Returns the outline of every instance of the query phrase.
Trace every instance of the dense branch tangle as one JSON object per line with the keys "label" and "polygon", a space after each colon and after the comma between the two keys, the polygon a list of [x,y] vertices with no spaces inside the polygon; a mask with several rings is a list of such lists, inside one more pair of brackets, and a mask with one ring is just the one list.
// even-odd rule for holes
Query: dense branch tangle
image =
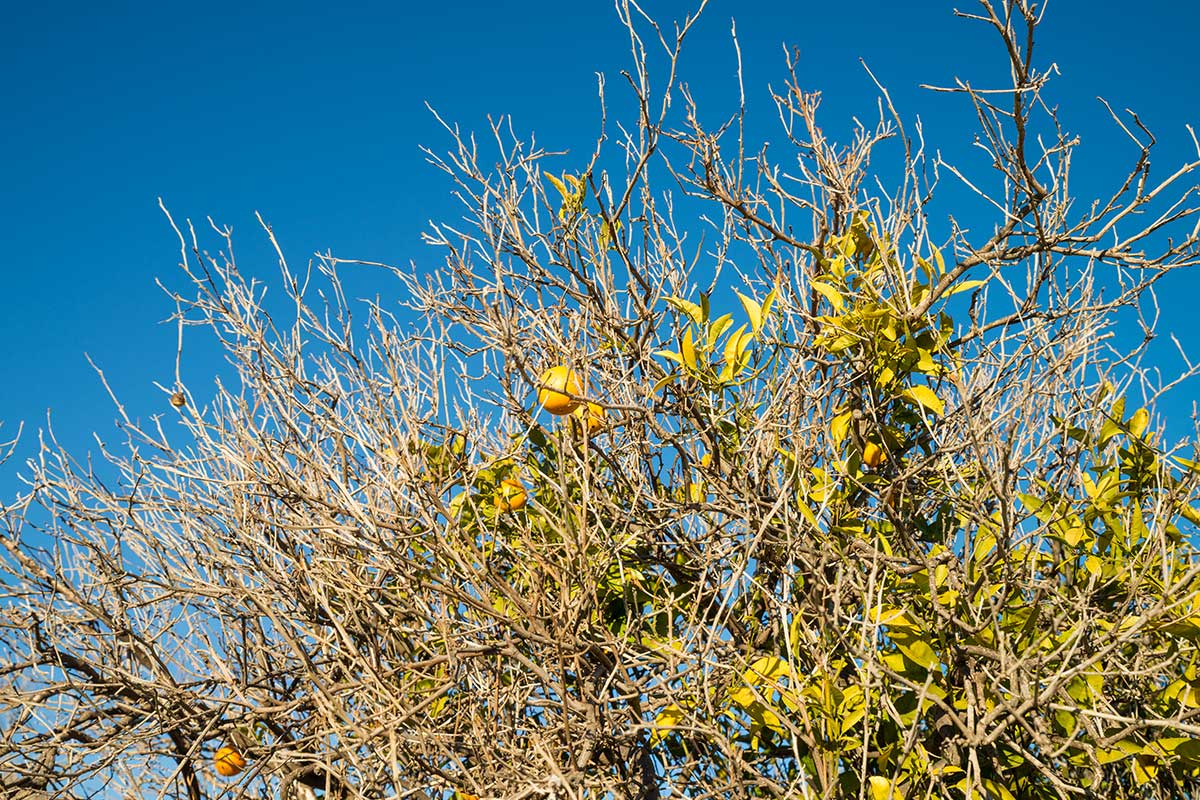
{"label": "dense branch tangle", "polygon": [[[329,255],[295,276],[277,246],[288,303],[274,310],[233,261],[229,230],[212,227],[225,256],[209,256],[192,226],[178,227],[186,289],[173,292],[179,323],[216,334],[236,372],[214,387],[180,377],[171,411],[144,426],[121,413],[128,440],[93,471],[46,438],[27,470],[31,490],[5,507],[0,777],[7,789],[68,797],[123,791],[135,796],[542,797],[1040,797],[1189,796],[1200,767],[1198,566],[1187,537],[1197,523],[1195,463],[1166,449],[1147,409],[1125,409],[1131,391],[1158,399],[1141,351],[1108,344],[1113,313],[1149,300],[1160,276],[1197,261],[1192,161],[1157,183],[1149,178],[1150,136],[1133,117],[1134,165],[1108,198],[1087,206],[1067,191],[1073,139],[1041,100],[1050,73],[1034,61],[1035,8],[983,1],[973,20],[993,27],[1013,68],[1011,87],[952,86],[974,106],[992,175],[928,159],[883,88],[880,121],[841,146],[821,133],[818,96],[803,90],[796,70],[775,100],[790,153],[779,163],[749,143],[743,106],[712,130],[676,71],[691,17],[671,32],[622,1],[634,61],[621,88],[636,104],[629,121],[605,120],[589,158],[546,152],[497,121],[489,151],[447,124],[453,148],[429,159],[453,181],[472,226],[430,229],[445,268],[423,278],[388,269],[409,288],[416,328],[374,305],[357,321]],[[988,203],[995,224],[929,227],[943,171]],[[583,413],[555,417],[537,406],[539,376],[555,365],[581,376],[566,398]],[[903,167],[891,193],[871,165],[887,158]],[[243,763],[211,761],[220,746],[234,749]]]}

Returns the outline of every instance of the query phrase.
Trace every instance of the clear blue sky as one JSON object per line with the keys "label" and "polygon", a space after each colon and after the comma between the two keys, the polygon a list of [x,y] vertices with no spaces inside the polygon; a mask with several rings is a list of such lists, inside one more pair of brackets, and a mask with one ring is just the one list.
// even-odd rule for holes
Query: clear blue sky
{"label": "clear blue sky", "polygon": [[[104,370],[134,417],[169,410],[152,381],[172,382],[175,328],[159,323],[173,311],[154,278],[180,288],[177,241],[155,204],[160,195],[178,219],[211,217],[235,228],[243,268],[273,281],[277,275],[253,220],[256,209],[272,224],[294,266],[314,251],[434,269],[439,256],[418,241],[428,219],[455,219],[458,214],[443,176],[425,163],[419,144],[443,151],[449,142],[423,105],[427,101],[466,129],[485,130],[487,115],[513,114],[518,131],[535,131],[541,144],[587,152],[596,130],[595,72],[606,72],[610,92],[620,92],[618,70],[627,64],[623,33],[608,1],[489,3],[464,0],[441,3],[26,3],[6,8],[6,44],[0,51],[0,234],[0,349],[7,374],[0,384],[1,435],[25,419],[27,456],[50,408],[58,436],[79,456],[91,446],[90,431],[115,440],[113,407],[83,356],[86,350]],[[784,81],[782,44],[799,46],[804,83],[823,92],[827,132],[836,136],[849,130],[851,113],[871,119],[875,93],[857,61],[864,57],[907,116],[921,115],[930,145],[955,154],[970,146],[962,103],[916,89],[919,82],[941,83],[1004,66],[988,32],[952,18],[952,5],[971,9],[974,0],[836,3],[714,0],[696,31],[683,66],[685,79],[704,90],[714,111],[736,98],[729,18],[737,18],[750,106],[764,136],[780,140],[765,88]],[[1094,97],[1138,110],[1163,144],[1154,166],[1160,174],[1190,154],[1185,123],[1200,124],[1196,50],[1200,11],[1177,0],[1055,0],[1039,44],[1063,72],[1048,94],[1071,129],[1085,134],[1075,184],[1086,191],[1096,168],[1125,165],[1130,157]],[[1173,332],[1200,358],[1200,336],[1194,330],[1200,275],[1176,276],[1162,296],[1162,334]],[[646,9],[662,19],[682,16],[686,4],[647,0]],[[1199,387],[1192,381],[1166,410],[1186,416]],[[7,500],[15,487],[12,464],[0,470],[0,491]],[[370,291],[397,299],[401,287],[381,277]],[[203,364],[185,363],[193,390],[201,392]]]}

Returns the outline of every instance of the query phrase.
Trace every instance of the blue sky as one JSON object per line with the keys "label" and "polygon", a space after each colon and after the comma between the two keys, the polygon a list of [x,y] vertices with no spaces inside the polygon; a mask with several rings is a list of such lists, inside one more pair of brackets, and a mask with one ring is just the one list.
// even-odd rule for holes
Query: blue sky
{"label": "blue sky", "polygon": [[[610,93],[620,92],[619,70],[628,64],[624,35],[609,2],[466,2],[423,4],[209,3],[27,4],[6,9],[7,42],[0,52],[0,232],[5,246],[0,268],[0,349],[7,375],[0,383],[0,436],[26,421],[24,455],[29,455],[49,408],[59,440],[79,456],[94,446],[89,433],[116,440],[113,407],[83,353],[100,365],[134,417],[169,410],[153,381],[172,382],[176,330],[161,323],[173,310],[154,279],[182,288],[176,239],[156,205],[160,195],[178,220],[210,217],[234,227],[242,268],[273,281],[278,274],[253,220],[256,209],[271,223],[294,266],[314,251],[433,269],[439,256],[418,239],[428,220],[453,220],[460,216],[443,176],[425,162],[419,144],[445,151],[449,142],[424,104],[468,130],[485,131],[488,115],[512,114],[517,131],[534,131],[543,145],[586,153],[596,135],[596,72],[606,73]],[[684,76],[716,111],[737,99],[729,19],[736,16],[750,109],[763,136],[780,141],[766,87],[784,83],[783,44],[800,47],[802,81],[823,92],[827,134],[845,135],[853,113],[870,120],[876,92],[857,61],[864,58],[907,117],[922,116],[929,145],[957,155],[968,152],[970,115],[961,101],[917,90],[918,82],[948,83],[955,74],[980,76],[1004,67],[991,33],[953,18],[951,1],[829,3],[713,0],[695,32],[683,65]],[[1132,156],[1094,98],[1137,110],[1163,144],[1154,166],[1160,174],[1190,155],[1185,123],[1200,123],[1195,51],[1200,12],[1175,0],[1128,2],[1052,1],[1038,46],[1062,71],[1048,93],[1071,130],[1083,133],[1074,186],[1082,193],[1096,185],[1098,170],[1120,170]],[[1194,308],[1200,273],[1174,276],[1161,296],[1161,338],[1172,332],[1200,358]],[[1194,381],[1178,390],[1166,412],[1187,417],[1200,386]],[[647,1],[645,9],[662,20],[682,16],[689,4]],[[368,293],[398,300],[401,287],[380,275]],[[8,499],[16,487],[12,463],[0,470],[0,492]],[[193,390],[203,389],[204,363],[185,363]],[[1171,432],[1184,436],[1192,426],[1181,419]],[[1164,347],[1164,370],[1180,366]]]}

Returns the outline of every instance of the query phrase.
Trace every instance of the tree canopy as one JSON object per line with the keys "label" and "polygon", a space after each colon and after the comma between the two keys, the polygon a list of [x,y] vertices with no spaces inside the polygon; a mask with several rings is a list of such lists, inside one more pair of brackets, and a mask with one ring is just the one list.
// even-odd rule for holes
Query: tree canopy
{"label": "tree canopy", "polygon": [[[78,461],[47,436],[25,470],[30,490],[5,503],[0,541],[0,786],[27,797],[629,798],[1186,798],[1200,787],[1200,514],[1196,444],[1165,442],[1154,404],[1171,386],[1144,362],[1147,337],[1127,342],[1115,322],[1152,304],[1155,282],[1200,260],[1196,159],[1152,175],[1153,138],[1134,115],[1112,115],[1130,143],[1104,197],[1073,195],[1070,168],[1078,140],[1044,97],[1052,71],[1033,55],[1040,10],[1019,0],[980,0],[961,24],[990,26],[1011,70],[1009,86],[942,86],[974,111],[991,169],[972,172],[937,158],[881,85],[878,119],[839,143],[822,134],[819,95],[804,91],[789,58],[786,85],[773,93],[783,137],[769,149],[747,140],[744,102],[709,125],[676,67],[694,17],[663,27],[623,0],[617,14],[630,33],[629,117],[600,119],[591,154],[542,150],[499,119],[480,141],[448,124],[449,150],[427,153],[461,198],[467,222],[434,224],[425,238],[445,261],[430,274],[324,256],[294,271],[276,243],[287,302],[269,310],[263,288],[237,268],[229,229],[179,224],[181,287],[172,291],[178,327],[202,327],[224,348],[233,380],[190,373],[185,351],[160,415],[147,423],[122,415],[123,444],[103,446],[103,464]],[[338,275],[369,269],[406,287],[406,312],[346,297]],[[988,220],[929,213],[936,199],[957,191],[985,202]]]}

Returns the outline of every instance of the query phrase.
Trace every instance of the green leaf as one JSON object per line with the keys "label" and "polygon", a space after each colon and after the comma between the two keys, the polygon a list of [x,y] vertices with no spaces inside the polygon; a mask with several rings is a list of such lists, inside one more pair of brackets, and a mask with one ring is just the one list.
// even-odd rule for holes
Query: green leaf
{"label": "green leaf", "polygon": [[904,396],[918,403],[930,411],[939,416],[944,413],[945,404],[943,400],[927,386],[919,385],[908,388],[904,393]]}

